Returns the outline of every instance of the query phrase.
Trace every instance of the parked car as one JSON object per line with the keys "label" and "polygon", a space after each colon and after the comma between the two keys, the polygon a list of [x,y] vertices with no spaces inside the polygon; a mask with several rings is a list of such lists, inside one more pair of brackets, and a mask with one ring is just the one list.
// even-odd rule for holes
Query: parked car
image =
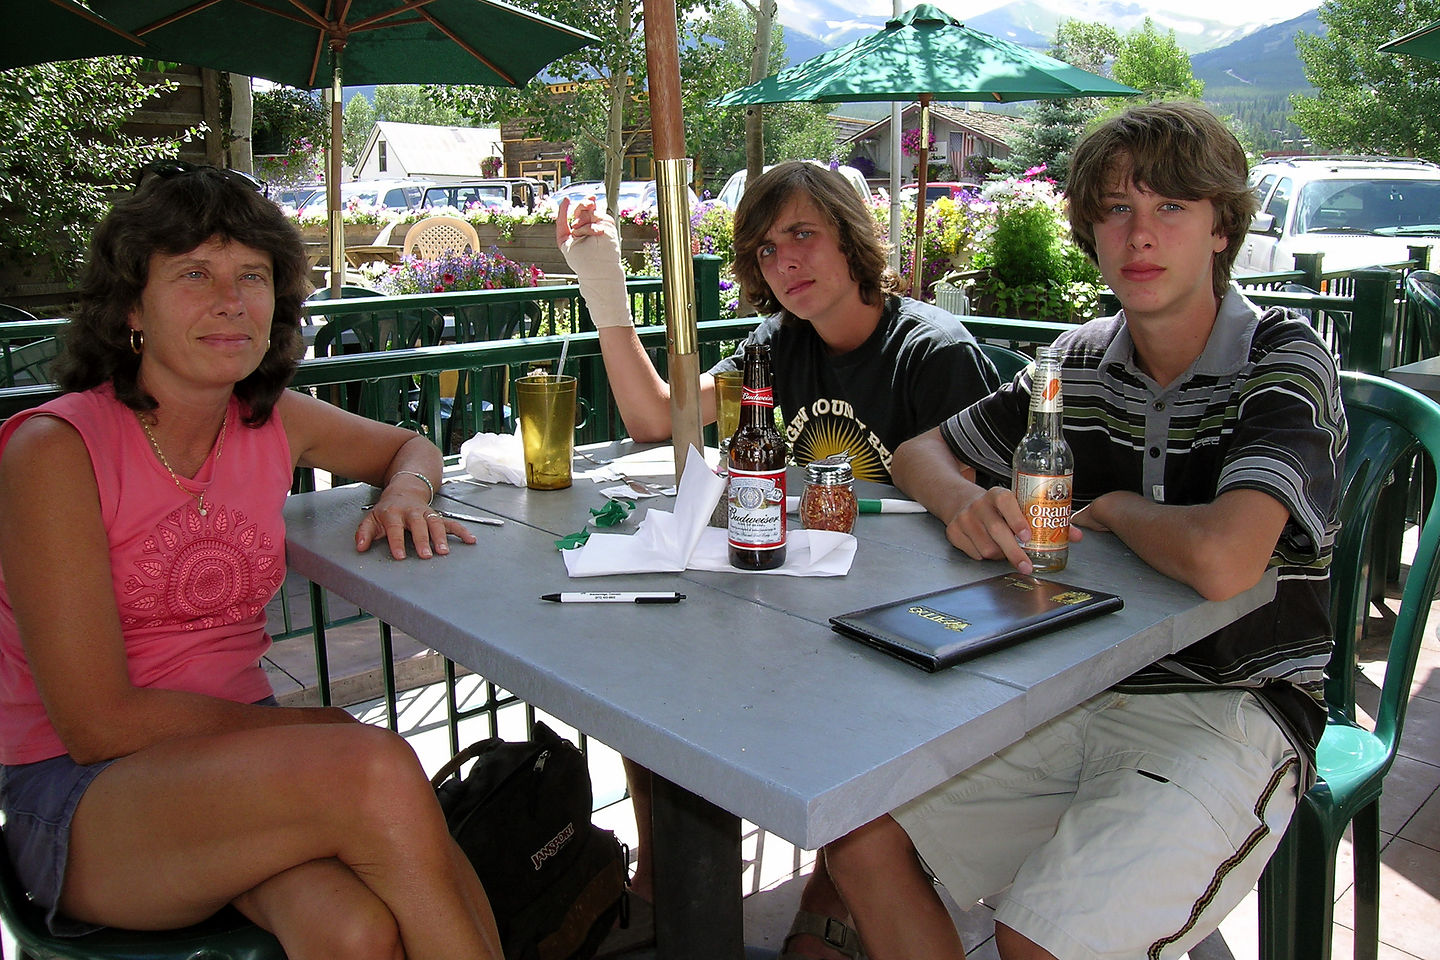
{"label": "parked car", "polygon": [[[656,215],[658,211],[658,198],[656,182],[652,180],[637,181],[620,181],[618,211],[622,214],[629,212],[640,212]],[[558,209],[561,199],[568,198],[572,204],[594,195],[602,209],[606,206],[607,192],[603,181],[582,181],[571,183],[552,192],[546,202],[546,207],[553,212]],[[688,191],[688,199],[691,209],[699,202],[698,196],[691,187]]]}
{"label": "parked car", "polygon": [[[287,187],[271,188],[267,195],[288,214],[294,214],[300,209],[318,192],[324,190],[324,183],[314,183]],[[323,206],[323,193],[320,199]]]}
{"label": "parked car", "polygon": [[[364,180],[342,183],[340,187],[340,198],[342,207],[356,201],[364,206],[381,207],[397,212],[418,209],[426,189],[433,185],[433,181],[417,179],[391,179],[387,180]],[[326,209],[326,191],[322,188],[306,200],[298,214],[303,218],[313,216],[323,216]]]}
{"label": "parked car", "polygon": [[[927,206],[942,198],[954,199],[963,192],[967,192],[973,196],[978,196],[982,185],[973,182],[955,181],[926,182],[926,200]],[[903,205],[913,205],[918,191],[918,182],[902,185],[900,189],[900,199]]]}
{"label": "parked car", "polygon": [[1296,253],[1323,252],[1322,268],[1329,272],[1407,260],[1407,246],[1440,244],[1440,165],[1416,159],[1365,156],[1304,156],[1267,159],[1256,164],[1249,178],[1261,205],[1237,257],[1235,269],[1241,275],[1292,270]]}
{"label": "parked car", "polygon": [[507,210],[513,207],[521,207],[532,213],[545,196],[546,186],[542,181],[531,178],[487,178],[438,184],[427,188],[421,203],[421,208],[450,206],[463,211],[477,203],[490,207]]}
{"label": "parked car", "polygon": [[[741,169],[732,174],[716,198],[719,203],[723,204],[733,211],[737,206],[744,192],[748,173],[747,169]],[[869,201],[872,195],[867,181],[862,173],[856,168],[846,165],[840,165],[838,170],[864,200]],[[819,166],[830,167],[829,163],[817,160],[807,161]],[[765,171],[771,170],[774,164],[763,167]]]}

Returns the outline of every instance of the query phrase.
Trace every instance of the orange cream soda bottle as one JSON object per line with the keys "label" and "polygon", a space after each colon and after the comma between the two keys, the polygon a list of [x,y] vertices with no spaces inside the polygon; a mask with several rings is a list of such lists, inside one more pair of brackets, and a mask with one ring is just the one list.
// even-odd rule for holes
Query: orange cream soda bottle
{"label": "orange cream soda bottle", "polygon": [[1067,564],[1074,463],[1073,455],[1063,435],[1063,410],[1060,353],[1050,346],[1037,349],[1032,380],[1031,399],[1027,432],[1017,446],[1012,459],[1012,489],[1030,526],[1030,541],[1021,544],[1037,574],[1062,570]]}

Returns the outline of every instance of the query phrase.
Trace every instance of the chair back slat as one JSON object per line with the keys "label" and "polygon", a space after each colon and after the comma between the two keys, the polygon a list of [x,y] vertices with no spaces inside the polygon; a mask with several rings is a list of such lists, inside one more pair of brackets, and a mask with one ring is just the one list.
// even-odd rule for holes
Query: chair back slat
{"label": "chair back slat", "polygon": [[457,217],[435,216],[420,220],[406,233],[405,246],[406,253],[422,259],[432,260],[438,258],[448,251],[457,253],[480,252],[479,234],[471,223]]}
{"label": "chair back slat", "polygon": [[[1394,470],[1405,467],[1415,454],[1440,465],[1440,405],[1400,383],[1361,373],[1341,372],[1341,384],[1349,431],[1340,514],[1341,525],[1331,566],[1332,616],[1336,643],[1328,670],[1327,699],[1332,712],[1355,718],[1355,656],[1368,611],[1371,545],[1378,526],[1376,505]],[[1432,487],[1392,633],[1374,732],[1394,755],[1431,601],[1440,578],[1440,487]]]}

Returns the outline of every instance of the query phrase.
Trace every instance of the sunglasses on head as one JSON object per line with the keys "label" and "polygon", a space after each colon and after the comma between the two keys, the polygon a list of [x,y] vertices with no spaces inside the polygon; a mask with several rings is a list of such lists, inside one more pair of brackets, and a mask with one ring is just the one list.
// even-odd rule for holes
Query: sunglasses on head
{"label": "sunglasses on head", "polygon": [[265,182],[243,172],[220,168],[210,165],[194,164],[180,159],[162,159],[147,163],[138,170],[135,183],[137,187],[154,178],[168,179],[187,174],[214,174],[228,180],[238,182],[259,192],[263,192],[266,186]]}

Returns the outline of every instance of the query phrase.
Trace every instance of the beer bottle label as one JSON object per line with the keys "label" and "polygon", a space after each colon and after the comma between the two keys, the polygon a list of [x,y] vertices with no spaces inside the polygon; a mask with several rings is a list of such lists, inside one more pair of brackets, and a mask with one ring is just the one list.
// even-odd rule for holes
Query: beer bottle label
{"label": "beer bottle label", "polygon": [[786,537],[785,491],[785,471],[745,471],[732,466],[729,475],[729,543],[736,547],[752,549],[772,549],[784,544]]}
{"label": "beer bottle label", "polygon": [[1067,547],[1072,495],[1072,479],[1070,475],[1054,476],[1017,472],[1014,491],[1021,509],[1030,524],[1031,540],[1025,548],[1029,551],[1057,551]]}
{"label": "beer bottle label", "polygon": [[754,387],[745,384],[742,388],[741,407],[748,405],[770,408],[774,406],[772,386]]}

